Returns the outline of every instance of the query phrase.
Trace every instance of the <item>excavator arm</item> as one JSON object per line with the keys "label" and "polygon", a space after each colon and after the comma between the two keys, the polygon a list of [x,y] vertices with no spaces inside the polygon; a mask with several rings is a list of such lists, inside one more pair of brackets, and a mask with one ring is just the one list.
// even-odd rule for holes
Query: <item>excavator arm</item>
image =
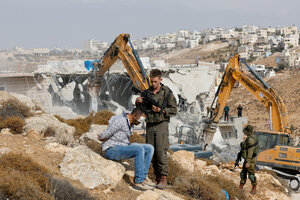
{"label": "excavator arm", "polygon": [[124,65],[133,83],[138,90],[143,91],[150,87],[150,81],[149,76],[145,70],[136,51],[134,49],[132,44],[130,40],[130,34],[120,34],[114,41],[107,50],[99,61],[93,63],[94,67],[93,70],[95,73],[95,79],[92,84],[92,86],[96,91],[98,95],[101,84],[101,81],[104,74],[119,58]]}
{"label": "excavator arm", "polygon": [[[222,79],[218,89],[211,107],[212,113],[211,122],[217,123],[221,117],[224,109],[230,96],[232,90],[237,82],[238,82],[242,85],[258,99],[266,108],[270,115],[270,128],[271,130],[289,134],[291,133],[290,128],[289,119],[287,113],[286,107],[282,100],[269,85],[262,80],[243,60],[239,58],[239,55],[235,55],[235,56],[231,58],[226,68]],[[251,77],[248,73],[244,72],[240,67],[241,61],[248,67],[250,71],[256,78]],[[213,104],[217,98],[217,100],[215,108],[213,108]]]}

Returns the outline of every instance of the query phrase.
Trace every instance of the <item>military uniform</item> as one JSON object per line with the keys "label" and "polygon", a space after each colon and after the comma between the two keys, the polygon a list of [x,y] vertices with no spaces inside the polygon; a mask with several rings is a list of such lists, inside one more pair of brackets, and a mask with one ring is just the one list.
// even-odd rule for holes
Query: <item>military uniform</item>
{"label": "military uniform", "polygon": [[[255,175],[255,168],[258,151],[259,147],[258,146],[258,141],[257,137],[253,134],[253,127],[249,125],[248,124],[244,130],[244,133],[248,135],[245,141],[241,143],[241,157],[245,159],[242,170],[240,174],[241,181],[240,182],[240,189],[241,187],[242,189],[246,182],[247,178],[247,173],[249,178],[253,187],[251,193],[255,193],[256,189],[257,181]],[[248,168],[246,168],[246,164],[250,164]]]}
{"label": "military uniform", "polygon": [[152,112],[152,106],[145,105],[146,111],[146,142],[153,145],[155,149],[154,155],[152,160],[155,176],[168,176],[168,163],[167,152],[169,145],[169,138],[168,125],[170,120],[170,116],[176,114],[177,110],[177,105],[176,100],[171,90],[165,85],[162,84],[160,89],[155,95],[152,91],[154,90],[151,86],[149,90],[151,98],[157,102],[161,106],[165,112],[165,115],[161,112]]}

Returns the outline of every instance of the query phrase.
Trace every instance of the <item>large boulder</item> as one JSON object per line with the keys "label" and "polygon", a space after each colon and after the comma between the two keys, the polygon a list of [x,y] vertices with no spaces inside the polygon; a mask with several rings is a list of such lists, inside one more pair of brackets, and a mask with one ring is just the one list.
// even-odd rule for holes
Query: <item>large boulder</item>
{"label": "large boulder", "polygon": [[55,142],[52,143],[47,143],[45,146],[46,149],[52,152],[61,153],[59,154],[64,154],[69,150],[72,148],[61,144],[59,144]]}
{"label": "large boulder", "polygon": [[197,160],[194,161],[194,171],[202,171],[202,170],[207,164],[207,162],[202,160],[197,159]]}
{"label": "large boulder", "polygon": [[65,176],[73,179],[78,180],[86,187],[92,189],[100,185],[102,185],[112,189],[116,187],[117,184],[121,181],[123,176],[125,172],[125,169],[120,163],[108,160],[95,153],[87,147],[83,145],[80,145],[66,152],[63,162],[59,164],[61,173]]}
{"label": "large boulder", "polygon": [[182,168],[185,170],[190,171],[188,172],[193,173],[194,169],[194,154],[195,153],[183,150],[182,151],[178,151],[174,153],[171,155],[171,159],[176,163]]}
{"label": "large boulder", "polygon": [[51,115],[44,113],[43,114],[25,119],[26,124],[24,127],[24,131],[28,133],[29,132],[34,130],[40,133],[44,133],[49,129],[54,131],[55,133],[54,137],[55,137],[58,143],[66,145],[70,145],[74,144],[75,140],[74,139],[75,128],[59,121],[57,118]]}

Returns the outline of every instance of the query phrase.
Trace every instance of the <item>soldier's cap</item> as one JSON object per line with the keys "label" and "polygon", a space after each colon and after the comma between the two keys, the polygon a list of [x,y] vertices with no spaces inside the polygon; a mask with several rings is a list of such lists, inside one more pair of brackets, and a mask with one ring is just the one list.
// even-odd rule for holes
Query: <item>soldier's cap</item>
{"label": "soldier's cap", "polygon": [[249,125],[247,125],[243,130],[244,133],[248,135],[253,133],[253,126]]}

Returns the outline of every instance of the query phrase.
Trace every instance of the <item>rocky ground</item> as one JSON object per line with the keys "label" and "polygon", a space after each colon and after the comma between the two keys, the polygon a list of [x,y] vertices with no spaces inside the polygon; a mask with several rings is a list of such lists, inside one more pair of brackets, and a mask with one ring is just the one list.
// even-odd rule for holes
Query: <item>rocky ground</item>
{"label": "rocky ground", "polygon": [[[6,161],[17,163],[18,158],[27,159],[26,163],[22,162],[13,166],[13,171],[21,170],[22,174],[33,173],[21,165],[32,162],[36,169],[43,169],[48,175],[46,181],[50,178],[49,186],[39,189],[49,197],[40,199],[136,199],[140,200],[157,199],[163,200],[186,199],[224,199],[225,195],[220,190],[225,189],[233,199],[253,199],[257,200],[272,199],[289,199],[288,192],[284,184],[267,172],[257,172],[259,182],[257,195],[253,196],[249,194],[251,187],[250,182],[246,184],[244,192],[238,189],[240,168],[233,170],[233,163],[214,164],[210,161],[196,160],[193,153],[184,151],[178,151],[169,155],[170,167],[170,174],[169,178],[170,188],[164,191],[158,190],[143,192],[133,189],[132,185],[134,173],[131,160],[121,163],[108,160],[97,154],[100,144],[97,140],[97,134],[105,129],[106,125],[92,125],[87,133],[78,135],[78,130],[74,127],[62,122],[55,117],[44,112],[28,99],[23,96],[17,95],[12,96],[6,93],[0,93],[1,100],[15,98],[30,108],[30,115],[24,118],[25,123],[21,132],[16,133],[13,128],[4,128],[1,124],[0,143],[0,171],[2,175],[0,179],[0,198],[31,199],[27,197],[19,198],[23,191],[20,185],[17,190],[13,190],[12,185],[20,184],[14,180],[13,175],[4,171],[9,166],[4,166]],[[1,111],[7,106],[2,102]],[[13,181],[10,186],[5,180]],[[153,177],[152,170],[148,176]],[[0,117],[3,117],[3,112],[0,112]],[[34,183],[41,183],[41,179]],[[73,191],[66,194],[66,191]]]}

